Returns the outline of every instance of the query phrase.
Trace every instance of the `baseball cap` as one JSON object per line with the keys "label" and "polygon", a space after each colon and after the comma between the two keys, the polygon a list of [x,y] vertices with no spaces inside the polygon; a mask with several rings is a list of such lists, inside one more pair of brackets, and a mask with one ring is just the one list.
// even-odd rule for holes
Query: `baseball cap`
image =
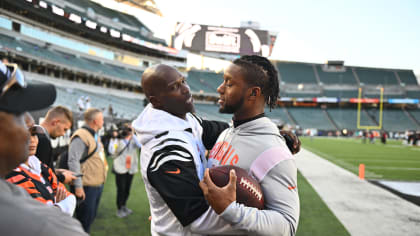
{"label": "baseball cap", "polygon": [[54,103],[56,96],[56,90],[54,86],[50,84],[27,84],[22,73],[16,64],[4,63],[0,62],[0,111],[16,114],[20,114],[26,111],[31,111],[43,109]]}

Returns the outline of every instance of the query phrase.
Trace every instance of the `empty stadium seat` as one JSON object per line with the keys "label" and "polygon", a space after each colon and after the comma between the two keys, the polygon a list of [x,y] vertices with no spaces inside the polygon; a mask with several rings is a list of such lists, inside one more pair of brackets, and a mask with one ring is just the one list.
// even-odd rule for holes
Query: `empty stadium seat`
{"label": "empty stadium seat", "polygon": [[281,81],[287,83],[300,84],[298,83],[318,84],[318,83],[315,76],[312,65],[309,64],[299,63],[277,62],[276,64],[278,71],[279,72]]}
{"label": "empty stadium seat", "polygon": [[298,125],[304,129],[310,128],[314,128],[322,130],[335,130],[335,128],[326,115],[322,109],[318,108],[309,108],[291,107],[293,108],[288,108],[289,113],[291,114]]}
{"label": "empty stadium seat", "polygon": [[321,64],[316,66],[318,73],[321,82],[325,84],[341,84],[356,85],[357,83],[356,79],[355,79],[353,74],[351,68],[346,68],[346,72],[329,72],[323,71]]}
{"label": "empty stadium seat", "polygon": [[393,71],[381,69],[367,68],[358,68],[357,67],[356,72],[359,78],[360,82],[369,85],[399,85],[398,81],[393,72]]}
{"label": "empty stadium seat", "polygon": [[418,85],[417,79],[416,78],[412,70],[400,70],[402,71],[397,71],[399,77],[401,82],[405,84],[406,85]]}

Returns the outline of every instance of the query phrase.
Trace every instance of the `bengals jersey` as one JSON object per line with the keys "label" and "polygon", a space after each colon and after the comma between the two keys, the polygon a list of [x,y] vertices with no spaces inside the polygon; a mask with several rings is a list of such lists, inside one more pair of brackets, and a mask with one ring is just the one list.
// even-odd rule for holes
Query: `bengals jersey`
{"label": "bengals jersey", "polygon": [[[45,204],[55,204],[55,197],[57,190],[59,186],[65,188],[63,184],[58,181],[56,176],[53,172],[51,168],[44,164],[40,162],[40,174],[37,174],[30,170],[31,169],[27,164],[22,164],[6,176],[7,181],[25,189],[29,193],[32,198]],[[68,191],[66,194],[68,196],[72,194]]]}

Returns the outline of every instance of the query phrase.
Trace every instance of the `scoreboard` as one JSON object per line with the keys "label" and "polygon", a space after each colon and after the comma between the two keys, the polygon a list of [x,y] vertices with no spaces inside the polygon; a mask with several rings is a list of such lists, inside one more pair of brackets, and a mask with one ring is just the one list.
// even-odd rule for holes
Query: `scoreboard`
{"label": "scoreboard", "polygon": [[185,23],[177,23],[175,33],[172,38],[172,46],[179,50],[184,49],[196,52],[214,52],[238,55],[256,55],[269,56],[270,50],[270,39],[269,32],[264,30],[259,30],[248,28],[223,27]]}

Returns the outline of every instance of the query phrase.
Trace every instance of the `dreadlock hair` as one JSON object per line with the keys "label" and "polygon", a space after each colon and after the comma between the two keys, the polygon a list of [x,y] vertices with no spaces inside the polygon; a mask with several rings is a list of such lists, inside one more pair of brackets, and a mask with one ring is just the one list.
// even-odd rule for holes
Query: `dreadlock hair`
{"label": "dreadlock hair", "polygon": [[245,55],[233,61],[233,64],[240,66],[244,71],[244,77],[247,83],[251,86],[255,86],[260,87],[266,103],[270,108],[270,110],[276,106],[277,100],[279,96],[279,87],[278,74],[276,69],[273,65],[267,58],[255,55]]}

